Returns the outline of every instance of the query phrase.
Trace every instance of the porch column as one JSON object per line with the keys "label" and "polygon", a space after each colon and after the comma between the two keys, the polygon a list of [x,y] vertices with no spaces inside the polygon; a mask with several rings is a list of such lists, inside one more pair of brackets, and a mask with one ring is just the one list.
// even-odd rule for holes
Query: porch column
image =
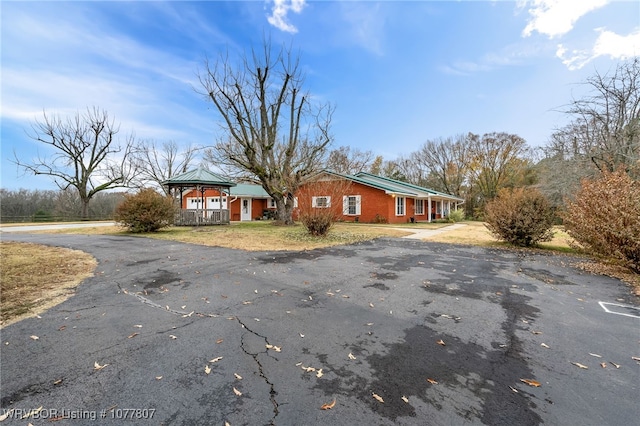
{"label": "porch column", "polygon": [[431,198],[432,197],[428,196],[428,220],[429,224],[431,222],[432,214],[432,209]]}

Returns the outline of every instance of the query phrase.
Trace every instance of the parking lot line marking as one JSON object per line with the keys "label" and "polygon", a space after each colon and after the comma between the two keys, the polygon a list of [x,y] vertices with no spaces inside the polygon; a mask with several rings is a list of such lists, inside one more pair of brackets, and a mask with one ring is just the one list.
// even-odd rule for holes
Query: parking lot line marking
{"label": "parking lot line marking", "polygon": [[[604,312],[636,318],[640,319],[640,308],[632,306],[615,303],[606,302],[598,301],[599,305],[606,311]],[[619,312],[621,311],[627,311],[625,312]]]}

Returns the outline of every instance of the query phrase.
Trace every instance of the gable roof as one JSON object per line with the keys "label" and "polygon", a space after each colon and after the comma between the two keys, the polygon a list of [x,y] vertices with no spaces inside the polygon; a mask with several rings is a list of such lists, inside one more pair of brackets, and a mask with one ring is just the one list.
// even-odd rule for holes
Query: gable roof
{"label": "gable roof", "polygon": [[324,173],[346,179],[381,190],[390,195],[402,196],[419,199],[427,199],[431,197],[445,198],[450,200],[462,202],[463,199],[452,195],[436,191],[428,188],[422,187],[397,180],[368,173],[364,172],[360,172],[355,175],[345,175],[329,171],[324,171]]}
{"label": "gable roof", "polygon": [[231,192],[231,196],[245,196],[255,198],[270,198],[270,196],[264,189],[261,185],[255,184],[246,184],[238,183]]}
{"label": "gable roof", "polygon": [[405,182],[364,172],[359,172],[356,176],[367,181],[376,182],[411,193],[412,192],[421,197],[435,196],[457,200],[464,201],[463,199],[458,197],[428,188],[415,185]]}
{"label": "gable roof", "polygon": [[232,187],[236,186],[236,184],[227,180],[223,177],[200,166],[199,168],[191,170],[187,172],[173,177],[162,182],[163,185],[175,186],[204,185],[209,186]]}

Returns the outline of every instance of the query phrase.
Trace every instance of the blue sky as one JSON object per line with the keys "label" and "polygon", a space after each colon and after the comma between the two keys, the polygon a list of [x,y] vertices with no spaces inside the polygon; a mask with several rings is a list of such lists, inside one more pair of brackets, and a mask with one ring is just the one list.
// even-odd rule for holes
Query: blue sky
{"label": "blue sky", "polygon": [[173,140],[182,144],[210,145],[219,135],[212,107],[194,89],[205,57],[215,58],[220,52],[241,53],[261,44],[266,33],[275,45],[285,43],[300,51],[307,87],[317,98],[335,105],[332,129],[335,147],[345,145],[374,152],[388,160],[416,151],[426,140],[471,132],[505,131],[523,136],[531,146],[543,146],[555,128],[568,122],[568,117],[557,110],[586,89],[580,83],[597,71],[605,73],[623,59],[640,55],[640,2],[597,0],[472,1],[309,1],[302,0],[165,2],[135,1],[12,2],[0,1],[1,27],[1,188],[55,189],[49,178],[24,175],[9,161],[15,155],[24,160],[49,153],[26,135],[32,122],[42,117],[43,110],[69,117],[94,105],[104,109],[120,124],[122,137],[133,131],[138,139]]}

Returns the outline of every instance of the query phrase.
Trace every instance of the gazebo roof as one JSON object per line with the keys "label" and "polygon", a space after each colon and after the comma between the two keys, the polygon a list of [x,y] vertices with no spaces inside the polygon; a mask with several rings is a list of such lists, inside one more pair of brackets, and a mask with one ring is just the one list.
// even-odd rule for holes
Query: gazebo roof
{"label": "gazebo roof", "polygon": [[169,186],[183,186],[200,185],[205,186],[228,187],[226,188],[236,186],[236,184],[227,180],[223,177],[202,167],[198,168],[176,176],[164,181],[162,184]]}

